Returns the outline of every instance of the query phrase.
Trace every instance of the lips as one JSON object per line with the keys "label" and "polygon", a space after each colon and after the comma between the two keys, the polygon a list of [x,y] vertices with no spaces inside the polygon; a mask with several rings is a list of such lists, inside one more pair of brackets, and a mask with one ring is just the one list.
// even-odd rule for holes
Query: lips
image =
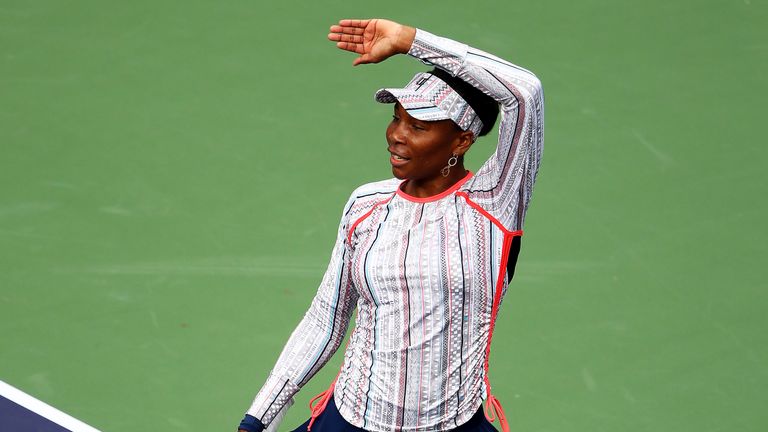
{"label": "lips", "polygon": [[390,158],[390,163],[395,167],[399,167],[404,165],[408,163],[409,159],[400,154],[395,152],[390,148],[391,149],[388,149],[391,155]]}

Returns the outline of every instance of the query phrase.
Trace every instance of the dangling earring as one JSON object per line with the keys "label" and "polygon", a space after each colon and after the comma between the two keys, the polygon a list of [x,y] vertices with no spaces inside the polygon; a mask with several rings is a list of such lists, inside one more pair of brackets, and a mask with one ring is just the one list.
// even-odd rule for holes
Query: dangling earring
{"label": "dangling earring", "polygon": [[448,164],[448,165],[441,169],[441,173],[443,177],[447,177],[448,176],[450,172],[450,168],[454,166],[458,163],[458,155],[454,153],[450,159],[449,157]]}

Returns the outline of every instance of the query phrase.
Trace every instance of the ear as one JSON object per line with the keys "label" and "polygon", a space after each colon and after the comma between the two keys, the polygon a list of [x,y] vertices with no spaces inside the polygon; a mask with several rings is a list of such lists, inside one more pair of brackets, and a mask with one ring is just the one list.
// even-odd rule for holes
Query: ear
{"label": "ear", "polygon": [[461,131],[457,136],[454,142],[454,146],[453,153],[459,156],[463,156],[467,152],[474,142],[474,134],[470,131]]}

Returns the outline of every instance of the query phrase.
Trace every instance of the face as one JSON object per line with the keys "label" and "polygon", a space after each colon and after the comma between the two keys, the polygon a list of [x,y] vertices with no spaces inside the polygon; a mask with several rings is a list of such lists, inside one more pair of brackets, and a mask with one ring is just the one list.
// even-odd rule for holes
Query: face
{"label": "face", "polygon": [[452,120],[424,121],[413,118],[408,113],[400,104],[396,103],[394,107],[394,115],[386,131],[386,138],[388,142],[393,175],[398,178],[420,181],[442,178],[440,171],[446,164],[453,154],[463,155],[468,147],[465,142],[467,133],[461,131]]}

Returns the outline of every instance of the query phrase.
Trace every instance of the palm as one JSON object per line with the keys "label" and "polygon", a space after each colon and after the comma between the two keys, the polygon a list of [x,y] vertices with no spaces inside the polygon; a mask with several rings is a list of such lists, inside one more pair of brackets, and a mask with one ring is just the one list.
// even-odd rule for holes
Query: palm
{"label": "palm", "polygon": [[391,36],[386,24],[391,23],[392,22],[380,22],[381,20],[371,20],[365,28],[363,35],[363,51],[361,54],[368,55],[373,59],[378,59],[382,60],[388,52],[392,51],[393,45]]}

